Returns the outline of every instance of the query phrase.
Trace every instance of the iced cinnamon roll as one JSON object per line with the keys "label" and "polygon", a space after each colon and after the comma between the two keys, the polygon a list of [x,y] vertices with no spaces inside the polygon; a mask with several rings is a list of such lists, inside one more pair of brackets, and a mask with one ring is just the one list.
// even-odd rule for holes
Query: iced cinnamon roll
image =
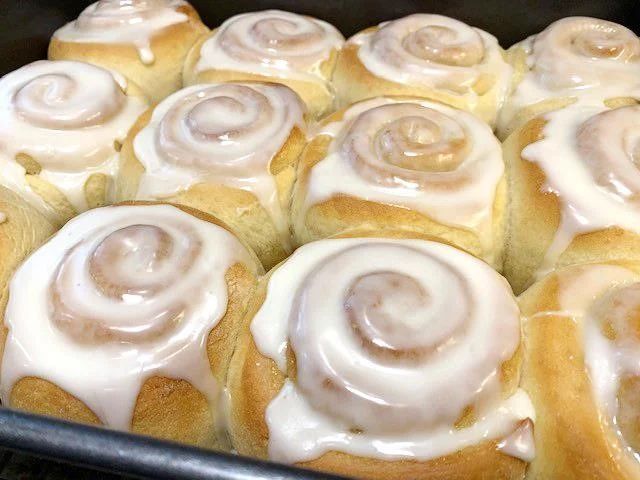
{"label": "iced cinnamon roll", "polygon": [[121,153],[121,167],[118,182],[118,197],[122,199],[162,200],[193,207],[216,215],[235,229],[254,249],[267,267],[275,265],[291,251],[291,243],[288,212],[298,156],[306,144],[305,113],[304,105],[295,93],[283,85],[254,82],[196,85],[180,90],[143,115],[129,134]]}
{"label": "iced cinnamon roll", "polygon": [[501,112],[498,127],[499,134],[503,139],[537,115],[577,102],[601,106],[619,99],[640,98],[640,40],[632,31],[621,25],[600,19],[585,17],[569,17],[554,22],[542,32],[528,38],[510,48],[507,55],[515,70],[514,81],[514,92]]}
{"label": "iced cinnamon roll", "polygon": [[339,100],[343,105],[382,95],[412,95],[439,101],[474,113],[484,120],[492,124],[508,93],[512,70],[503,57],[503,51],[494,37],[486,32],[446,16],[427,14],[415,14],[369,28],[349,38],[339,56],[333,78]]}
{"label": "iced cinnamon roll", "polygon": [[555,272],[533,286],[519,298],[524,317],[525,355],[522,385],[530,394],[537,413],[535,433],[537,453],[527,477],[536,480],[559,478],[570,480],[592,478],[600,480],[635,480],[640,478],[640,436],[638,431],[640,382],[640,339],[638,326],[640,306],[640,263],[620,261],[568,267]]}
{"label": "iced cinnamon roll", "polygon": [[184,69],[184,85],[213,82],[258,80],[281,83],[293,89],[306,103],[311,114],[317,117],[334,110],[334,92],[330,81],[338,52],[344,41],[340,32],[331,25],[319,19],[278,10],[269,10],[238,15],[230,18],[207,36],[200,39],[193,47],[187,58]]}
{"label": "iced cinnamon roll", "polygon": [[410,97],[381,97],[358,103],[329,117],[321,123],[301,158],[292,208],[292,220],[296,241],[300,244],[355,229],[396,229],[425,233],[460,247],[500,268],[504,239],[504,223],[506,203],[503,159],[500,145],[488,125],[470,113],[437,103]]}
{"label": "iced cinnamon roll", "polygon": [[128,83],[121,75],[86,63],[63,61],[37,61],[0,78],[0,183],[22,196],[56,223],[61,223],[86,209],[110,203],[113,195],[112,179],[118,167],[118,152],[131,126],[147,107],[147,103],[136,88]]}
{"label": "iced cinnamon roll", "polygon": [[615,109],[579,104],[554,111],[530,121],[512,135],[504,145],[505,157],[510,169],[510,224],[505,259],[505,273],[517,293],[556,267],[576,263],[606,259],[640,259],[640,171],[638,165],[640,146],[640,106],[633,105]]}
{"label": "iced cinnamon roll", "polygon": [[419,239],[404,239],[395,233],[395,238],[339,238],[306,244],[261,281],[231,363],[229,377],[231,438],[235,448],[241,453],[354,477],[377,479],[488,478],[521,479],[534,451],[532,440],[534,413],[527,394],[518,388],[520,360],[520,315],[508,283],[485,263],[451,246]]}
{"label": "iced cinnamon roll", "polygon": [[217,429],[222,423],[221,401],[225,377],[239,321],[261,268],[254,254],[223,225],[205,214],[162,204],[137,204],[96,208],[73,219],[23,263],[14,274],[4,316],[2,365],[0,391],[3,405],[80,422],[96,424],[204,446],[220,446],[224,437]]}
{"label": "iced cinnamon roll", "polygon": [[189,50],[199,37],[209,32],[193,7],[185,0],[100,0],[85,9],[78,18],[59,29],[54,33],[49,46],[49,60],[79,60],[117,71],[141,88],[148,98],[156,102],[182,87],[182,66]]}

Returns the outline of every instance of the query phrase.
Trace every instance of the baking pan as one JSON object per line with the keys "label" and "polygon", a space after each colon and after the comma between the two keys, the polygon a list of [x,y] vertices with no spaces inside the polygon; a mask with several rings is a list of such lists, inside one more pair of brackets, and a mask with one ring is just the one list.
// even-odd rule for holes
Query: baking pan
{"label": "baking pan", "polygon": [[[129,434],[66,422],[0,408],[0,447],[29,454],[139,478],[170,479],[250,480],[267,479],[289,480],[316,479],[339,479],[328,475],[184,446]],[[190,0],[207,25],[213,28],[231,15],[247,11],[276,8],[312,15],[333,23],[347,36],[379,22],[417,12],[438,13],[454,17],[486,30],[498,37],[504,48],[529,35],[538,32],[554,20],[571,15],[594,16],[619,22],[640,34],[640,2],[636,0],[492,0],[479,1],[445,0]],[[45,57],[48,41],[53,32],[64,23],[76,17],[90,2],[74,0],[0,0],[0,73],[4,74],[26,63]]]}

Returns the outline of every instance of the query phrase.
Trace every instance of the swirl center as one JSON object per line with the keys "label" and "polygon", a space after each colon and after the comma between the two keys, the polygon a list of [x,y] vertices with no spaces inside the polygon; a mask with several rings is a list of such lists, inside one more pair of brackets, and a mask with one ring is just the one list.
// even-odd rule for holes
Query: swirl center
{"label": "swirl center", "polygon": [[424,346],[422,341],[423,333],[430,327],[424,323],[430,317],[423,315],[430,307],[431,299],[429,294],[416,279],[400,273],[389,271],[368,273],[356,279],[349,289],[344,302],[344,306],[353,329],[361,339],[377,349],[396,352],[411,350],[422,350]]}
{"label": "swirl center", "polygon": [[279,18],[267,18],[258,21],[251,27],[250,34],[260,46],[261,45],[273,55],[283,50],[295,50],[307,44],[322,40],[322,31],[309,22],[309,28],[305,29],[297,22],[291,20]]}
{"label": "swirl center", "polygon": [[179,323],[188,307],[183,298],[174,298],[171,288],[177,278],[185,277],[190,272],[201,249],[201,243],[195,240],[191,231],[169,233],[165,228],[153,225],[138,225],[127,226],[111,232],[95,246],[90,242],[81,242],[72,249],[60,265],[50,288],[50,304],[52,324],[79,343],[130,342],[146,342],[160,337]]}
{"label": "swirl center", "polygon": [[168,233],[156,226],[146,225],[134,225],[116,231],[108,236],[96,249],[91,257],[89,264],[90,273],[95,283],[106,296],[114,298],[125,295],[136,295],[145,296],[158,290],[158,285],[148,284],[150,280],[161,270],[164,262],[171,257],[173,246],[172,240]]}
{"label": "swirl center", "polygon": [[238,135],[240,130],[254,121],[258,113],[249,109],[240,101],[234,98],[226,96],[205,99],[200,102],[191,109],[187,115],[186,120],[187,124],[193,133],[202,140],[212,140],[223,141],[232,139]]}
{"label": "swirl center", "polygon": [[430,172],[454,171],[464,159],[460,153],[464,150],[465,142],[465,137],[458,125],[448,125],[452,122],[437,122],[431,119],[420,116],[407,116],[392,121],[379,131],[376,138],[377,150],[387,163],[406,169],[411,170]]}
{"label": "swirl center", "polygon": [[414,56],[423,59],[446,65],[468,67],[478,64],[482,60],[484,53],[484,48],[479,36],[468,41],[460,41],[459,35],[456,30],[444,26],[430,25],[421,28],[407,35],[402,41],[403,47]]}
{"label": "swirl center", "polygon": [[13,100],[16,112],[23,120],[43,128],[56,129],[71,129],[91,127],[102,123],[116,114],[122,107],[125,101],[125,96],[109,72],[93,69],[92,74],[100,77],[102,91],[95,92],[81,91],[81,87],[75,79],[65,73],[51,73],[37,76],[21,87],[15,94]]}
{"label": "swirl center", "polygon": [[584,30],[579,31],[572,40],[572,44],[575,50],[580,54],[586,57],[596,59],[604,59],[608,58],[623,61],[627,61],[631,60],[636,56],[637,45],[638,41],[635,37],[635,35],[631,35],[614,24],[604,23],[599,23],[585,26]]}

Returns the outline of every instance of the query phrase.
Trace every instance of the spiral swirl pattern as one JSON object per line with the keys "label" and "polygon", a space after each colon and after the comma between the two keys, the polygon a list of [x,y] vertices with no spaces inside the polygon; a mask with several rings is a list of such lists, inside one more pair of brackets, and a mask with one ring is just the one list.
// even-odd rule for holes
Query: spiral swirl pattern
{"label": "spiral swirl pattern", "polygon": [[470,151],[470,132],[465,130],[465,126],[451,116],[415,103],[397,103],[374,108],[363,113],[353,122],[342,142],[343,153],[362,176],[374,183],[387,186],[410,186],[416,189],[443,189],[470,181],[469,174],[464,168],[460,168]]}
{"label": "spiral swirl pattern", "polygon": [[[227,287],[225,276],[230,267],[240,262],[255,273],[257,262],[234,236],[223,228],[196,218],[174,207],[165,205],[108,207],[92,210],[73,219],[58,234],[31,256],[14,277],[12,291],[5,317],[10,333],[5,352],[2,375],[2,395],[5,402],[14,382],[25,376],[33,376],[49,380],[85,402],[107,425],[125,429],[129,428],[134,405],[142,383],[150,376],[161,374],[189,381],[213,402],[218,391],[206,354],[207,337],[227,310]],[[21,293],[29,291],[30,300],[26,302]]]}
{"label": "spiral swirl pattern", "polygon": [[640,67],[640,39],[630,30],[619,24],[589,17],[570,17],[555,22],[533,40],[530,63],[537,80],[550,89],[573,88],[582,88],[604,83],[625,81],[638,72]]}
{"label": "spiral swirl pattern", "polygon": [[[80,342],[124,341],[128,342],[143,341],[165,334],[189,313],[188,294],[192,297],[204,279],[198,275],[189,275],[194,269],[194,263],[201,260],[201,241],[187,225],[165,224],[161,228],[153,225],[132,225],[109,233],[106,237],[80,243],[70,250],[58,268],[55,280],[50,286],[51,322]],[[181,280],[177,287],[174,281],[177,275]],[[74,290],[74,286],[83,285],[82,289]]]}
{"label": "spiral swirl pattern", "polygon": [[293,91],[280,85],[220,84],[213,86],[198,86],[168,101],[173,104],[165,113],[157,128],[155,148],[164,158],[167,163],[208,173],[212,175],[220,175],[238,179],[255,177],[256,170],[267,171],[269,162],[281,147],[294,126],[302,124],[303,108],[300,101]]}
{"label": "spiral swirl pattern", "polygon": [[[489,77],[495,77],[505,66],[496,39],[485,32],[471,27],[462,22],[441,15],[416,14],[380,25],[378,29],[371,33],[366,32],[355,36],[352,41],[360,46],[358,53],[360,59],[368,70],[381,77],[395,82],[418,85],[423,85],[446,89],[458,94],[470,93],[477,86],[480,79],[486,81]],[[484,88],[490,88],[485,84]]]}
{"label": "spiral swirl pattern", "polygon": [[0,148],[11,160],[19,153],[30,155],[45,170],[61,172],[79,172],[99,166],[115,153],[114,141],[124,139],[129,128],[146,106],[141,100],[125,95],[126,80],[107,70],[85,63],[69,61],[37,61],[7,75],[0,80],[0,136],[5,139]]}
{"label": "spiral swirl pattern", "polygon": [[332,136],[327,156],[311,168],[305,200],[305,208],[309,208],[339,193],[372,201],[409,208],[449,225],[461,225],[477,231],[491,224],[491,214],[497,186],[504,172],[500,146],[489,127],[471,114],[442,105],[418,99],[389,97],[370,100],[356,104],[345,111],[342,120],[325,124],[318,134]]}
{"label": "spiral swirl pattern", "polygon": [[[347,239],[315,242],[299,249],[270,279],[267,298],[251,324],[253,337],[261,353],[275,360],[283,371],[287,371],[286,350],[295,355],[296,368],[290,379],[299,395],[318,416],[351,431],[358,431],[365,438],[390,438],[400,434],[406,438],[427,437],[437,429],[455,430],[458,423],[472,414],[474,419],[486,418],[502,402],[503,394],[499,372],[503,363],[513,356],[519,344],[519,313],[507,284],[485,264],[448,246],[416,240]],[[407,450],[420,457],[421,447],[407,441]],[[289,429],[290,425],[281,426],[269,421],[270,430]],[[279,410],[277,398],[269,408]]]}
{"label": "spiral swirl pattern", "polygon": [[135,155],[146,168],[139,185],[137,196],[141,199],[165,198],[199,183],[208,182],[242,189],[253,193],[272,218],[283,239],[288,235],[288,223],[279,198],[275,180],[270,170],[271,161],[285,145],[294,129],[304,130],[304,105],[293,91],[282,85],[257,83],[239,84],[198,85],[186,88],[169,97],[155,108],[150,122],[134,139]]}
{"label": "spiral swirl pattern", "polygon": [[[16,90],[13,96],[13,105],[18,116],[24,121],[38,127],[54,130],[72,130],[100,125],[112,119],[122,108],[126,100],[125,94],[108,71],[79,64],[76,66],[83,71],[72,76],[60,70],[35,76]],[[91,84],[91,89],[87,88]]]}
{"label": "spiral swirl pattern", "polygon": [[318,19],[278,10],[270,10],[239,15],[229,19],[221,25],[214,35],[203,44],[197,70],[201,71],[213,68],[228,68],[241,71],[251,71],[262,68],[258,73],[264,73],[270,70],[281,75],[305,72],[320,76],[320,72],[315,70],[319,64],[330,58],[332,52],[340,47],[344,40],[341,34],[331,25]]}

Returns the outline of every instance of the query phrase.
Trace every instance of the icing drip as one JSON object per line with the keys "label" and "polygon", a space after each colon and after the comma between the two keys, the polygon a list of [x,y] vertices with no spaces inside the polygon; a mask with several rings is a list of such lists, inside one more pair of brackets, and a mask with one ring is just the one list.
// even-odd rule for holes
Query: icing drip
{"label": "icing drip", "polygon": [[295,127],[304,130],[303,105],[295,93],[286,87],[273,84],[217,84],[213,85],[198,85],[186,88],[168,97],[155,108],[149,123],[134,139],[134,150],[137,158],[146,168],[139,185],[137,197],[141,199],[166,198],[201,182],[212,182],[234,187],[252,192],[270,214],[286,246],[290,244],[288,220],[280,201],[275,180],[269,170],[270,162],[283,146]]}
{"label": "icing drip", "polygon": [[603,107],[580,104],[546,114],[547,123],[543,131],[544,138],[527,146],[522,153],[522,158],[539,166],[545,174],[546,181],[544,189],[557,195],[561,202],[561,221],[553,241],[537,274],[540,278],[553,268],[561,254],[578,234],[596,231],[615,226],[640,234],[640,171],[637,166],[640,148],[640,107],[633,106],[610,110]]}
{"label": "icing drip", "polygon": [[70,22],[58,30],[53,34],[55,39],[66,42],[128,44],[132,44],[138,49],[140,60],[147,65],[153,63],[155,58],[151,48],[151,43],[153,36],[163,29],[176,24],[188,21],[188,16],[178,11],[180,7],[189,5],[184,0],[101,0],[86,8],[75,21]]}
{"label": "icing drip", "polygon": [[517,112],[524,107],[552,98],[572,97],[581,102],[600,104],[606,99],[618,97],[632,97],[640,95],[640,39],[631,31],[621,25],[603,20],[586,17],[568,17],[553,23],[542,32],[524,41],[520,45],[527,55],[527,71],[501,114],[499,121],[499,130],[505,130]]}
{"label": "icing drip", "polygon": [[[305,210],[340,193],[372,201],[409,208],[445,224],[478,231],[486,251],[491,252],[492,234],[492,212],[496,188],[503,175],[504,169],[500,145],[488,126],[471,114],[436,103],[423,100],[397,99],[383,97],[358,103],[348,109],[341,121],[329,123],[321,127],[317,134],[333,136],[327,157],[312,167],[305,200]],[[302,214],[298,221],[305,220]]]}
{"label": "icing drip", "polygon": [[527,462],[532,462],[535,457],[535,442],[533,434],[534,423],[529,419],[523,421],[521,425],[510,435],[498,444],[498,449],[504,453]]}
{"label": "icing drip", "polygon": [[269,10],[234,16],[224,22],[202,46],[196,70],[200,72],[212,69],[242,71],[273,77],[286,78],[296,78],[323,84],[328,90],[331,86],[320,70],[322,63],[328,60],[333,52],[342,46],[344,39],[340,32],[331,25],[321,20],[288,12],[275,10]]}
{"label": "icing drip", "polygon": [[107,427],[129,429],[137,396],[144,381],[153,376],[165,376],[188,381],[208,398],[212,405],[216,404],[219,390],[210,368],[206,350],[208,335],[225,313],[227,306],[226,271],[240,261],[250,267],[255,264],[249,252],[225,229],[190,216],[171,205],[108,207],[89,211],[70,221],[46,244],[30,256],[14,275],[4,321],[9,331],[4,353],[0,389],[3,403],[7,405],[13,385],[23,377],[32,376],[48,380],[83,401]]}
{"label": "icing drip", "polygon": [[[87,209],[84,187],[90,175],[98,173],[114,176],[117,166],[117,150],[114,142],[123,141],[130,127],[146,107],[142,99],[125,95],[126,83],[124,78],[107,70],[86,63],[66,61],[37,61],[0,78],[0,183],[18,192],[46,213],[49,208],[27,183],[26,174],[38,175],[62,191],[77,211]],[[24,164],[17,162],[19,155],[28,155],[37,165],[37,171],[28,171]]]}
{"label": "icing drip", "polygon": [[[275,361],[279,369],[287,373],[287,352],[290,348],[296,359],[296,377],[290,377],[266,410],[270,458],[290,462],[312,460],[331,450],[391,460],[406,458],[425,460],[452,453],[470,445],[510,434],[524,418],[533,418],[534,413],[527,394],[520,390],[504,400],[499,375],[501,365],[513,356],[520,342],[518,310],[507,283],[484,263],[447,245],[415,240],[341,239],[313,242],[300,248],[270,277],[266,299],[251,323],[251,333],[260,352]],[[472,409],[474,424],[462,428],[457,424]]]}
{"label": "icing drip", "polygon": [[470,96],[470,100],[497,84],[502,91],[500,98],[500,105],[506,96],[511,69],[502,57],[501,50],[495,37],[481,30],[471,27],[464,23],[445,16],[426,14],[415,14],[393,21],[383,23],[374,31],[357,34],[348,41],[359,46],[358,55],[360,60],[368,70],[377,76],[397,83],[438,88],[448,90],[453,94]]}

